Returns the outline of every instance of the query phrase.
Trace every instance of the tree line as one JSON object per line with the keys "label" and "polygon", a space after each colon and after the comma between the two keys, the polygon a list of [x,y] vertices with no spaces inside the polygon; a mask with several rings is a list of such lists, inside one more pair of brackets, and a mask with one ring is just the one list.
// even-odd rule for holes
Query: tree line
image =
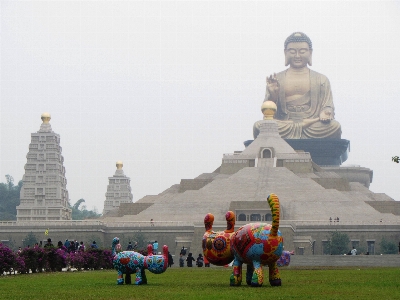
{"label": "tree line", "polygon": [[[329,233],[327,237],[328,240],[324,249],[324,254],[339,255],[348,254],[352,248],[349,248],[350,240],[349,236],[345,233],[338,231]],[[381,250],[379,253],[384,254],[397,254],[400,249],[399,245],[399,250],[395,242],[387,240],[383,237],[379,245]],[[357,245],[357,254],[362,254],[360,253],[367,254],[367,249],[361,245]]]}
{"label": "tree line", "polygon": [[[10,175],[6,175],[6,182],[0,183],[0,221],[11,221],[16,220],[17,212],[16,208],[20,203],[20,193],[23,183],[21,179],[16,186],[14,183],[14,178]],[[81,198],[72,206],[68,203],[72,211],[72,220],[80,220],[98,218],[102,215],[96,211],[96,207],[92,210],[87,209],[86,205],[80,205],[86,201]]]}

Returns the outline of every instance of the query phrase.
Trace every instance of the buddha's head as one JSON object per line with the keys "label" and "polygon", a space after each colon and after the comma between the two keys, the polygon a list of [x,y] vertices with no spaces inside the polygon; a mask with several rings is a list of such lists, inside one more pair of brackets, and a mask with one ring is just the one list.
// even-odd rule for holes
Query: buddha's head
{"label": "buddha's head", "polygon": [[307,66],[307,64],[311,66],[312,64],[312,43],[309,37],[305,34],[301,32],[295,32],[290,35],[285,41],[284,46],[285,62],[285,66],[289,65],[293,68],[302,68]]}

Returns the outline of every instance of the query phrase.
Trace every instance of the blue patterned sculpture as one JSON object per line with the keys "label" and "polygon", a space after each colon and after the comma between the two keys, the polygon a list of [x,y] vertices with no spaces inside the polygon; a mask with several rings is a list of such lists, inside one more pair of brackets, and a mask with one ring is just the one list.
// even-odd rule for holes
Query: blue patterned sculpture
{"label": "blue patterned sculpture", "polygon": [[130,274],[135,273],[136,276],[134,284],[139,285],[143,284],[147,284],[147,281],[145,273],[145,269],[147,269],[151,272],[157,274],[165,272],[167,268],[168,264],[168,246],[164,245],[163,248],[163,255],[153,255],[153,247],[150,243],[147,248],[148,250],[148,255],[146,256],[134,251],[124,251],[117,253],[116,249],[121,249],[119,242],[119,238],[115,237],[112,242],[113,264],[114,268],[118,271],[117,285],[121,285],[124,283],[123,274],[126,274],[125,280],[127,285],[131,283]]}

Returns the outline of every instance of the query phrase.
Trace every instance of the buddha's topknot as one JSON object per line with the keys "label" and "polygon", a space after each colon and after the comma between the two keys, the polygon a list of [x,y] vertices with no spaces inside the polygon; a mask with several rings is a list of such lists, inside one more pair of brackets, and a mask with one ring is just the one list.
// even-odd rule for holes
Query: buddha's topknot
{"label": "buddha's topknot", "polygon": [[294,32],[285,40],[284,45],[284,49],[286,49],[288,44],[292,42],[304,42],[308,43],[310,50],[312,50],[312,43],[309,37],[305,34],[301,32]]}

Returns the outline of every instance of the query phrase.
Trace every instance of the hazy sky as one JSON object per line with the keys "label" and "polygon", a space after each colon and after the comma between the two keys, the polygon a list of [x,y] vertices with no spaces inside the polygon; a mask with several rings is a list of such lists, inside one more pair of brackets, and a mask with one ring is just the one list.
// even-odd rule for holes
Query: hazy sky
{"label": "hazy sky", "polygon": [[284,69],[283,41],[294,31],[303,31],[313,40],[313,69],[330,78],[336,110],[336,118],[342,125],[342,137],[351,141],[351,151],[345,165],[359,165],[375,171],[371,191],[387,194],[396,200],[400,200],[399,176],[400,165],[391,162],[391,156],[400,155],[399,120],[400,78],[400,1],[129,1],[1,1],[0,182],[6,182],[5,175],[11,174],[16,182],[22,178],[32,132],[38,131],[41,123],[40,114],[50,111],[52,130],[60,134],[71,204],[84,197],[88,207],[102,211],[109,177],[115,175],[115,161],[123,160],[125,174],[130,177],[134,201],[151,194],[157,194],[181,180],[211,172],[220,166],[223,154],[245,149],[242,142],[252,138],[252,124],[262,118],[260,107],[265,95],[265,76]]}

